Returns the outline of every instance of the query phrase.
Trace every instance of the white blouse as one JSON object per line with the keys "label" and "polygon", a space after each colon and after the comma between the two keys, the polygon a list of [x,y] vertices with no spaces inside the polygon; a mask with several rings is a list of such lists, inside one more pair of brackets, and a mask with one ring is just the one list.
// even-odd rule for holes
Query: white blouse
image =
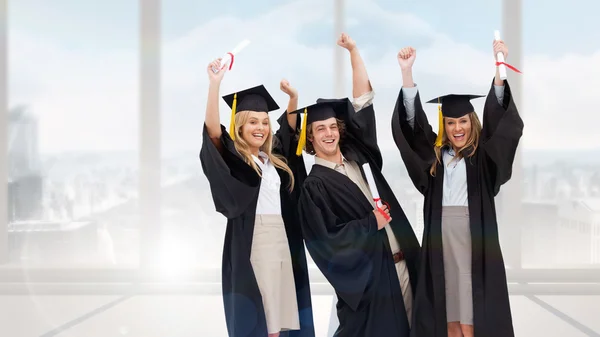
{"label": "white blouse", "polygon": [[266,153],[262,152],[259,152],[259,157],[263,159],[264,163],[257,157],[253,155],[252,156],[256,164],[258,165],[262,172],[262,176],[256,212],[257,215],[276,214],[281,215],[281,205],[280,188],[281,182],[280,177],[275,167],[269,159]]}

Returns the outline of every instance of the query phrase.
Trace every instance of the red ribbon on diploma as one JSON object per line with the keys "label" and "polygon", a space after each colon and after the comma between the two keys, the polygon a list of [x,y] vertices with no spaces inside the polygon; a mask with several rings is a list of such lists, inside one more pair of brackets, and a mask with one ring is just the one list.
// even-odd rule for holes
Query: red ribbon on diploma
{"label": "red ribbon on diploma", "polygon": [[234,60],[234,54],[230,52],[226,53],[231,56],[231,61],[229,65],[229,70],[233,69],[232,68],[232,67]]}
{"label": "red ribbon on diploma", "polygon": [[496,65],[496,66],[503,65],[504,65],[510,69],[516,72],[521,73],[522,73],[522,72],[513,66],[504,62],[498,62],[497,60]]}
{"label": "red ribbon on diploma", "polygon": [[381,200],[381,198],[374,198],[375,206],[376,206],[378,211],[383,215],[386,220],[389,220],[390,218],[390,217],[382,208],[378,206],[378,202],[381,201],[388,209],[389,210],[391,209],[388,203],[384,201]]}

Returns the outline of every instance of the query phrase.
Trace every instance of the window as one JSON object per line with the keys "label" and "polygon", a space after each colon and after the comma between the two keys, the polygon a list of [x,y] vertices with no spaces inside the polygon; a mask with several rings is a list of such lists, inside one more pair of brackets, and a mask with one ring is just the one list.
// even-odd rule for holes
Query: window
{"label": "window", "polygon": [[9,80],[8,149],[8,218],[9,266],[30,267],[96,267],[137,265],[139,233],[135,212],[138,178],[137,122],[138,110],[137,9],[136,2],[107,1],[91,5],[77,2],[10,1],[8,9],[9,20],[8,69]]}
{"label": "window", "polygon": [[[587,43],[600,37],[598,29],[591,29],[593,13],[599,6],[591,1],[578,0],[566,7],[546,6],[542,0],[522,1],[523,17],[522,21],[523,71],[522,81],[523,93],[519,103],[524,114],[527,131],[524,133],[522,147],[524,151],[523,160],[526,167],[535,163],[539,174],[547,174],[559,185],[568,187],[564,198],[558,198],[554,195],[540,195],[536,198],[553,198],[558,200],[557,207],[573,202],[586,203],[592,199],[593,173],[599,170],[597,161],[593,160],[596,154],[587,144],[598,137],[595,126],[600,120],[598,114],[591,113],[586,107],[593,106],[598,91],[591,88],[599,88],[598,67],[593,66],[598,62],[597,45]],[[559,238],[563,243],[558,254],[565,254],[569,251],[580,249],[583,256],[591,255],[589,240],[591,233],[588,224],[575,221],[579,217],[576,210],[564,215],[572,221],[567,236]],[[573,117],[579,123],[563,123],[559,117],[567,106]],[[560,28],[555,27],[547,29],[540,22],[550,22],[556,20],[573,23]],[[549,225],[547,221],[529,223],[538,231]],[[546,69],[570,69],[565,75]],[[568,263],[573,266],[582,267],[582,261],[574,260]],[[559,51],[554,46],[554,41],[564,41]],[[596,268],[586,257],[585,267]],[[577,87],[582,89],[573,90],[570,83],[578,83]],[[567,91],[570,96],[569,100],[562,99]],[[555,137],[559,132],[561,137]],[[568,149],[563,146],[569,144]]]}

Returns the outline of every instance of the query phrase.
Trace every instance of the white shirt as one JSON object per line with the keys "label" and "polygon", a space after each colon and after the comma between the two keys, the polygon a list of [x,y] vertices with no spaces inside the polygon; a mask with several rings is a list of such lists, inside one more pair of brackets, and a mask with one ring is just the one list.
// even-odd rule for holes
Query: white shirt
{"label": "white shirt", "polygon": [[458,160],[454,159],[455,154],[453,149],[444,148],[442,151],[442,160],[444,164],[443,196],[442,202],[442,206],[468,206],[468,197],[466,168],[465,159],[461,158]]}
{"label": "white shirt", "polygon": [[259,152],[259,157],[263,159],[264,163],[256,156],[252,155],[252,157],[261,170],[262,172],[262,176],[257,205],[256,214],[259,215],[274,214],[281,215],[281,205],[280,188],[281,182],[280,177],[275,167],[269,159],[266,153],[262,152]]}
{"label": "white shirt", "polygon": [[357,112],[371,105],[373,101],[375,94],[374,90],[372,90],[356,98],[353,98],[352,104],[355,111],[356,112]]}

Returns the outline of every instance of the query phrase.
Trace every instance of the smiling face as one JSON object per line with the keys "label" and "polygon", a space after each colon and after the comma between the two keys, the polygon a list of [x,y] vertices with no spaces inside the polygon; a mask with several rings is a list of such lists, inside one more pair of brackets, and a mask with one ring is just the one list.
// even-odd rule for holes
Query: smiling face
{"label": "smiling face", "polygon": [[259,149],[264,145],[266,141],[270,139],[270,134],[271,130],[269,117],[267,113],[265,112],[244,111],[237,114],[239,119],[240,124],[235,123],[241,126],[241,137],[248,145],[252,153],[258,152]]}
{"label": "smiling face", "polygon": [[320,157],[325,158],[336,155],[339,150],[340,131],[337,119],[334,117],[322,121],[318,121],[311,123],[311,134],[309,140],[312,144],[315,154]]}
{"label": "smiling face", "polygon": [[459,149],[465,146],[470,138],[471,132],[471,118],[468,114],[458,118],[444,117],[444,125],[447,138],[455,149]]}

